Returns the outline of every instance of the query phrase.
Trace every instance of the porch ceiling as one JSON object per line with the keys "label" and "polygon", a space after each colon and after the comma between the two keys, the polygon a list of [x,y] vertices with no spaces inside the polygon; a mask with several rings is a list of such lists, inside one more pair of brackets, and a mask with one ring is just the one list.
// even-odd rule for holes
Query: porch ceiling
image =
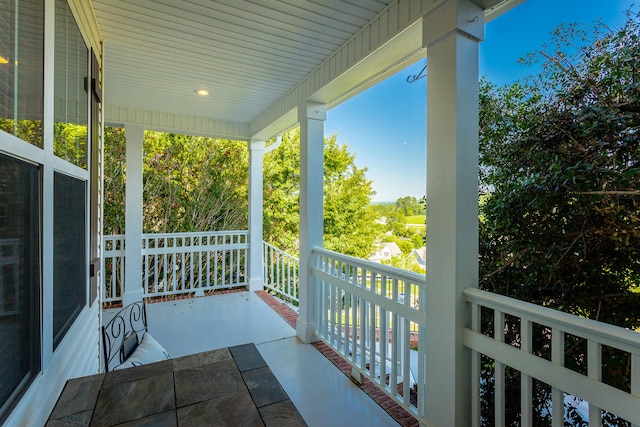
{"label": "porch ceiling", "polygon": [[[422,57],[419,19],[423,14],[447,0],[420,1],[412,0],[144,0],[92,0],[104,42],[104,78],[106,117],[107,122],[144,124],[150,128],[188,131],[227,137],[268,137],[296,123],[295,108],[300,101],[310,99],[334,105],[365,89],[398,69]],[[489,12],[500,10],[496,6],[514,4],[522,0],[475,0]],[[200,89],[208,90],[210,96],[200,96],[195,92]]]}

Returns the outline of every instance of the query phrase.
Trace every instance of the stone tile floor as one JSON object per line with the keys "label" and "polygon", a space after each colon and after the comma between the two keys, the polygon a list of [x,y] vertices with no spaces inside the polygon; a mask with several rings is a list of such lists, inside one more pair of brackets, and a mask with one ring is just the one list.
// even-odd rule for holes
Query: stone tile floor
{"label": "stone tile floor", "polygon": [[[243,290],[235,290],[204,297],[178,298],[173,300],[147,304],[149,332],[174,358],[226,347],[232,347],[250,342],[254,344],[309,427],[348,427],[357,426],[380,427],[402,426],[411,427],[418,425],[418,421],[369,382],[357,386],[350,378],[350,365],[329,348],[329,353],[297,340],[295,328],[297,313],[288,306],[264,291],[250,292]],[[106,309],[103,313],[103,323],[113,315]]]}
{"label": "stone tile floor", "polygon": [[307,426],[298,411],[256,348],[254,344],[245,344],[190,355],[152,364],[69,380],[50,416],[47,426],[206,426]]}

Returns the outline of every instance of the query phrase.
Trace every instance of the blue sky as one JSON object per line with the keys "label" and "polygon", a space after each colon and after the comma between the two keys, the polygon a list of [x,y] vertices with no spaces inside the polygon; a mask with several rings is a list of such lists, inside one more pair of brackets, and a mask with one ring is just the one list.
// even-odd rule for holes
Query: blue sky
{"label": "blue sky", "polygon": [[[325,125],[325,135],[337,134],[339,144],[347,144],[349,151],[356,154],[356,164],[360,167],[367,167],[367,177],[372,180],[375,192],[374,201],[394,201],[401,197],[408,196],[420,197],[426,193],[426,112],[425,108],[426,92],[426,78],[411,84],[406,83],[406,76],[419,73],[426,61],[420,61],[377,85],[329,111]],[[539,49],[545,41],[549,41],[551,32],[561,23],[576,23],[592,24],[601,19],[609,27],[618,28],[626,21],[625,12],[633,6],[633,0],[528,0],[519,6],[487,24],[485,31],[485,39],[480,48],[480,74],[497,85],[508,84],[534,73],[535,69],[518,64],[518,59]]]}

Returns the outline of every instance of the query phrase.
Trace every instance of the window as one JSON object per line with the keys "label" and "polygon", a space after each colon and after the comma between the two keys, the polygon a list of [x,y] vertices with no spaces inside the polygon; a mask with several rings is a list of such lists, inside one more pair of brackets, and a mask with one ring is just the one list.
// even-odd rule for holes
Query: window
{"label": "window", "polygon": [[87,248],[86,211],[87,207],[86,198],[86,182],[57,172],[54,176],[54,231],[53,238],[54,242],[53,273],[53,340],[55,349],[61,341],[86,303],[87,275]]}
{"label": "window", "polygon": [[0,424],[40,369],[40,219],[40,170],[38,166],[31,164],[0,154]]}
{"label": "window", "polygon": [[88,80],[89,52],[66,0],[56,0],[55,67],[55,79],[54,94],[55,98],[54,115],[54,154],[80,167],[87,169],[87,131],[89,106],[88,102]]}
{"label": "window", "polygon": [[0,2],[0,130],[9,133],[42,148],[43,90],[43,42],[44,2],[35,0],[27,1],[12,0]]}

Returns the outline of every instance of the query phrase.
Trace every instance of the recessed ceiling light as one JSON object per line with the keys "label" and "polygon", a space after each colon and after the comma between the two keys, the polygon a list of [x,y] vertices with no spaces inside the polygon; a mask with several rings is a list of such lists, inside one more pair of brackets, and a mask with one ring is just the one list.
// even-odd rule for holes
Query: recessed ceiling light
{"label": "recessed ceiling light", "polygon": [[8,63],[8,59],[4,57],[1,54],[0,57],[0,64],[6,64]]}
{"label": "recessed ceiling light", "polygon": [[195,91],[198,95],[205,96],[206,96],[210,93],[206,90],[204,89],[200,89]]}

